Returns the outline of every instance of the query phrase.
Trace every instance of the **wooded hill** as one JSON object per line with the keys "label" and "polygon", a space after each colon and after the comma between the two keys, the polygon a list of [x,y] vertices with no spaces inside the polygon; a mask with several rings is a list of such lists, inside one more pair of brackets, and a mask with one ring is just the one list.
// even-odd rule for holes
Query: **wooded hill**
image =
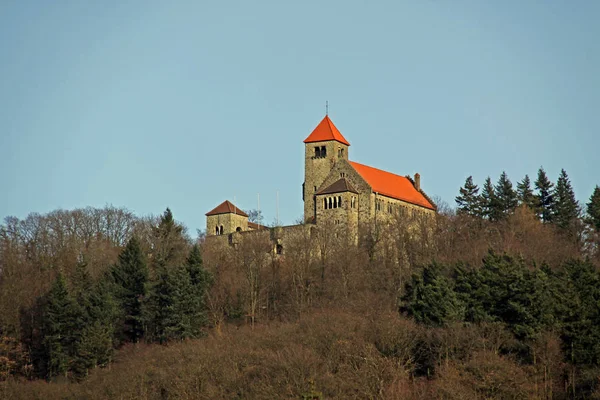
{"label": "wooded hill", "polygon": [[[250,234],[237,248],[192,239],[168,209],[159,217],[138,218],[125,209],[111,207],[31,214],[23,220],[7,217],[0,228],[0,397],[13,398],[324,398],[557,398],[600,398],[600,190],[597,186],[587,201],[579,205],[565,171],[553,184],[541,168],[533,187],[527,176],[514,187],[505,173],[495,184],[488,178],[480,190],[469,176],[456,199],[456,211],[441,203],[432,235],[413,236],[408,228],[426,222],[398,220],[377,233],[365,232],[359,246],[345,246],[331,238],[300,236],[287,243],[282,257],[269,253],[272,244]],[[310,256],[317,245],[320,257]]]}

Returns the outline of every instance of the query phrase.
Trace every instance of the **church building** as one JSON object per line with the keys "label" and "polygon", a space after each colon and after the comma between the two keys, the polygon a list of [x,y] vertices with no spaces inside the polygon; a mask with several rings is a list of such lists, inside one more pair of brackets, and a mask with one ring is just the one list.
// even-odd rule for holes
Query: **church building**
{"label": "church building", "polygon": [[[437,207],[421,188],[420,176],[417,172],[413,177],[399,175],[349,160],[350,144],[333,123],[327,114],[323,119],[304,141],[305,153],[305,172],[302,187],[302,195],[304,203],[304,223],[319,226],[339,225],[340,229],[356,232],[362,227],[371,226],[394,218],[411,217],[421,215],[425,217],[434,215]],[[207,236],[220,235],[227,235],[237,232],[253,231],[267,228],[248,221],[248,215],[227,200],[206,214],[207,220]]]}

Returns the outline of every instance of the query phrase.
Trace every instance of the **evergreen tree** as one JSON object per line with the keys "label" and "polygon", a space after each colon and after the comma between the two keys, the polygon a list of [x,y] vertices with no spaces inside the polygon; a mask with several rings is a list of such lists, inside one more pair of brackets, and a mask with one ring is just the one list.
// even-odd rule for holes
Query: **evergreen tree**
{"label": "evergreen tree", "polygon": [[482,190],[480,201],[481,203],[481,215],[491,221],[496,221],[500,219],[502,215],[501,213],[499,201],[490,177],[488,177],[484,183]]}
{"label": "evergreen tree", "polygon": [[198,245],[194,245],[187,259],[186,268],[189,275],[192,288],[192,294],[196,299],[195,301],[198,307],[198,311],[196,313],[196,319],[195,323],[198,329],[206,324],[206,295],[212,284],[213,279],[211,274],[203,267],[203,262],[199,247]]}
{"label": "evergreen tree", "polygon": [[106,274],[95,284],[90,287],[87,292],[79,294],[77,302],[81,305],[85,305],[84,318],[85,323],[82,331],[80,340],[77,344],[75,357],[73,365],[73,371],[76,376],[81,377],[87,376],[89,370],[98,366],[106,366],[112,358],[113,350],[113,339],[115,331],[115,325],[118,319],[118,306],[112,294],[114,290],[111,274]]}
{"label": "evergreen tree", "polygon": [[503,171],[499,179],[495,188],[496,197],[498,206],[498,214],[499,218],[503,218],[514,212],[514,211],[517,206],[518,202],[517,197],[517,193],[514,191],[512,183],[505,172]]}
{"label": "evergreen tree", "polygon": [[120,304],[122,315],[122,325],[120,329],[122,335],[124,339],[134,342],[138,342],[144,336],[144,331],[142,309],[143,300],[147,292],[148,271],[145,259],[142,253],[138,240],[134,236],[127,244],[125,248],[119,256],[118,262],[111,270],[115,285],[115,294]]}
{"label": "evergreen tree", "polygon": [[600,233],[600,187],[596,186],[587,204],[587,221],[592,227],[596,232]]}
{"label": "evergreen tree", "polygon": [[554,203],[552,220],[557,226],[563,230],[573,231],[575,223],[580,213],[579,203],[576,201],[574,192],[568,177],[566,171],[562,169],[553,194]]}
{"label": "evergreen tree", "polygon": [[410,281],[405,284],[405,294],[401,299],[401,304],[399,311],[413,317],[417,322],[429,325],[442,326],[453,321],[458,321],[462,319],[464,310],[462,302],[457,298],[452,288],[448,279],[442,275],[439,266],[433,264],[426,267],[418,274],[413,274]]}
{"label": "evergreen tree", "polygon": [[43,311],[42,326],[44,337],[43,343],[45,355],[46,373],[47,378],[62,375],[66,376],[80,336],[80,332],[82,325],[81,311],[72,298],[68,290],[66,282],[62,274],[59,274],[55,280],[47,296],[46,303]]}
{"label": "evergreen tree", "polygon": [[168,207],[161,217],[158,225],[153,230],[153,264],[156,268],[164,266],[168,266],[177,265],[183,262],[187,251],[188,243],[184,235],[185,231],[184,227],[176,222],[173,217],[171,210]]}
{"label": "evergreen tree", "polygon": [[466,179],[464,186],[459,189],[460,195],[455,198],[457,205],[457,209],[459,214],[474,216],[481,216],[480,200],[479,195],[479,190],[478,186],[473,183],[472,175]]}
{"label": "evergreen tree", "polygon": [[535,187],[538,191],[536,196],[538,201],[536,201],[538,208],[537,213],[539,218],[545,223],[551,222],[554,207],[553,190],[552,192],[553,184],[548,178],[542,166],[539,168],[537,179],[535,183]]}
{"label": "evergreen tree", "polygon": [[528,175],[525,175],[524,179],[517,183],[517,196],[519,204],[524,205],[532,210],[537,210],[537,203],[536,198],[531,187],[530,179]]}

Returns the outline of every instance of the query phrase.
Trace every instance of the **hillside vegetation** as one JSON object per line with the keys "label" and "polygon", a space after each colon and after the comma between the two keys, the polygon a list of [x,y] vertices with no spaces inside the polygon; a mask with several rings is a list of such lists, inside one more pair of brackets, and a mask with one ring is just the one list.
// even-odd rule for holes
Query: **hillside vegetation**
{"label": "hillside vegetation", "polygon": [[125,210],[112,207],[32,214],[23,220],[8,216],[0,227],[0,398],[47,399],[295,398],[302,399],[355,398],[407,399],[536,398],[541,399],[600,398],[600,187],[582,204],[577,203],[565,171],[554,185],[541,168],[533,187],[527,176],[514,188],[505,173],[494,185],[489,178],[480,191],[469,176],[456,199],[456,212],[441,204],[436,221],[404,216],[362,232],[359,246],[347,246],[343,232],[333,230],[293,236],[285,244],[283,255],[276,255],[268,238],[247,233],[236,247],[210,239],[192,240],[168,208],[160,217],[140,218]]}

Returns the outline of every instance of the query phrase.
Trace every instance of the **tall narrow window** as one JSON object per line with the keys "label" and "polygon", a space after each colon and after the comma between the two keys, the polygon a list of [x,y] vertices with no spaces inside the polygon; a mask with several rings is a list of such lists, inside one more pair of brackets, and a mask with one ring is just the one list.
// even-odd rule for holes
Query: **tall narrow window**
{"label": "tall narrow window", "polygon": [[326,151],[326,147],[324,146],[322,146],[321,149],[321,157],[326,157],[327,153]]}
{"label": "tall narrow window", "polygon": [[216,230],[215,234],[218,235],[219,235],[219,228],[220,227],[216,226]]}
{"label": "tall narrow window", "polygon": [[341,207],[342,207],[342,198],[340,195],[338,198],[338,206]]}
{"label": "tall narrow window", "polygon": [[319,146],[315,147],[315,153],[314,157],[316,158],[320,158],[321,156],[321,152],[319,147],[317,147]]}
{"label": "tall narrow window", "polygon": [[337,208],[338,204],[337,203],[337,197],[334,197],[333,200],[333,207],[336,208]]}
{"label": "tall narrow window", "polygon": [[223,225],[221,225],[220,228],[220,235],[223,235],[224,231]]}
{"label": "tall narrow window", "polygon": [[327,209],[327,200],[325,197],[323,200],[324,205],[324,209]]}
{"label": "tall narrow window", "polygon": [[329,207],[328,206],[329,209],[333,208],[332,200],[331,196],[329,199],[328,197],[328,205]]}

